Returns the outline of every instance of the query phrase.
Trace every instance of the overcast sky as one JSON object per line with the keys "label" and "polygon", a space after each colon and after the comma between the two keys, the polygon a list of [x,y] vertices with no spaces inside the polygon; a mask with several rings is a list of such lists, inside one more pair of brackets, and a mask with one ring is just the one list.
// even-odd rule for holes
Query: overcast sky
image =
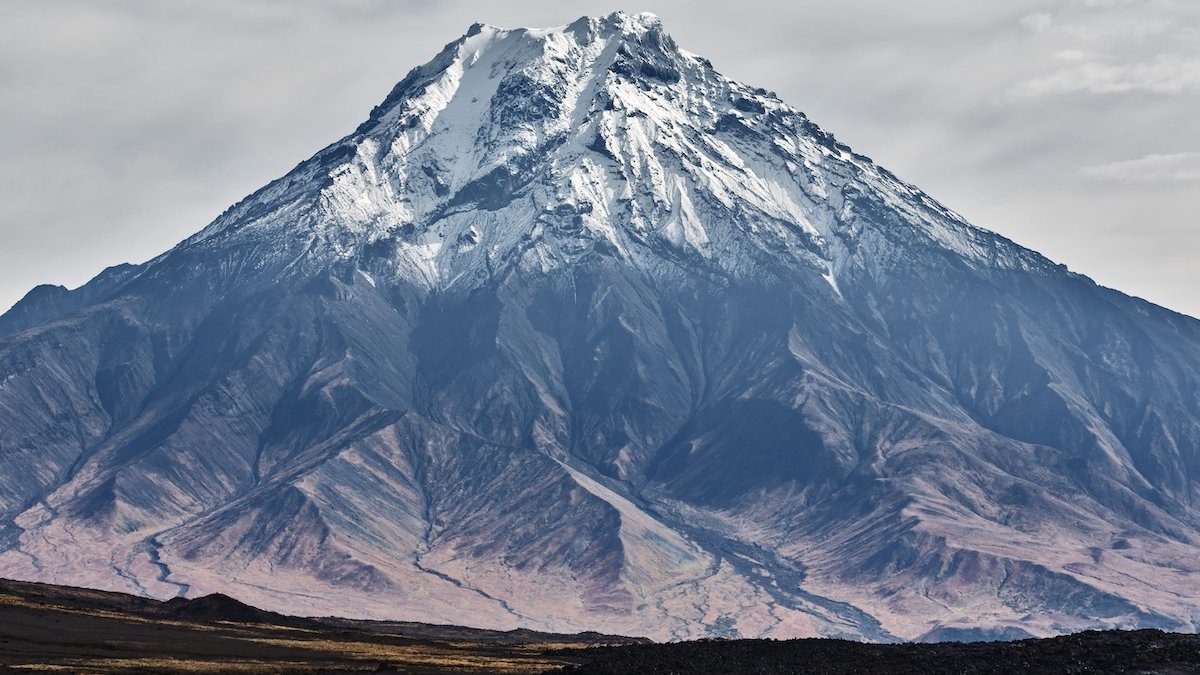
{"label": "overcast sky", "polygon": [[504,27],[553,25],[618,9],[655,12],[683,48],[711,58],[717,69],[747,84],[769,88],[846,142],[981,226],[995,230],[1107,285],[1200,317],[1200,91],[1200,2],[1193,0],[781,0],[643,0],[637,5],[566,1],[346,0],[0,0],[0,312],[39,282],[78,286],[110,264],[144,261],[199,229],[228,206],[355,127],[410,68],[426,61],[476,20]]}

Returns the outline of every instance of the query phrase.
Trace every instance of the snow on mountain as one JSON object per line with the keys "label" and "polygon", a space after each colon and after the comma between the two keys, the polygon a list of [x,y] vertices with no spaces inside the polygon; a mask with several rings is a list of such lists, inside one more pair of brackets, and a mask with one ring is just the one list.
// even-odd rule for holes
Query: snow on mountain
{"label": "snow on mountain", "polygon": [[718,74],[706,60],[679,49],[654,16],[617,14],[600,19],[586,18],[558,28],[502,30],[478,23],[428,64],[412,71],[356,132],[229,211],[183,247],[226,246],[229,239],[303,234],[311,258],[352,260],[366,246],[400,237],[393,276],[434,288],[482,283],[489,267],[508,259],[523,242],[532,242],[524,260],[545,270],[565,265],[599,245],[640,266],[655,267],[661,246],[733,271],[747,262],[738,250],[747,246],[781,253],[788,265],[800,259],[831,277],[849,252],[843,241],[857,240],[855,194],[870,193],[936,245],[985,264],[1040,266],[1046,262],[966,223],[926,196],[838,142],[768,92],[739,85]]}

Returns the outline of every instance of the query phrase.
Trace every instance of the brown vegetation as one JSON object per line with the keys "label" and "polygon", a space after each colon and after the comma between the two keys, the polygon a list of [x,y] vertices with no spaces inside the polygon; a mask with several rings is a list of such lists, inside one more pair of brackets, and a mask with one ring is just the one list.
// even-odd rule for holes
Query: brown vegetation
{"label": "brown vegetation", "polygon": [[0,670],[101,673],[120,672],[281,672],[536,673],[558,671],[607,674],[642,673],[1004,673],[1027,672],[1090,673],[1107,672],[1200,673],[1200,636],[1165,633],[1157,630],[1090,632],[1056,638],[987,643],[873,644],[829,639],[700,641],[666,644],[596,634],[556,635],[523,630],[503,632],[427,624],[298,618],[262,611],[221,595],[161,602],[118,593],[0,580]]}
{"label": "brown vegetation", "polygon": [[556,636],[525,631],[508,633],[414,624],[391,624],[303,619],[264,612],[221,596],[163,603],[122,594],[22,582],[0,581],[0,669],[76,672],[300,672],[398,671],[424,673],[461,672],[543,672],[582,662],[561,650],[623,640],[596,635]]}

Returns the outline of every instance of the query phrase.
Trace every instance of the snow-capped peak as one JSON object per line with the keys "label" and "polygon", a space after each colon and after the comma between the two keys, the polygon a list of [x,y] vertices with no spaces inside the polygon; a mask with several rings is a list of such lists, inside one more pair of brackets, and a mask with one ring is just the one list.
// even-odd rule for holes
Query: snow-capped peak
{"label": "snow-capped peak", "polygon": [[612,630],[667,639],[736,634],[782,638],[816,634],[867,639],[1010,635],[1104,627],[1196,629],[1200,612],[1199,410],[1200,323],[1055,271],[1012,271],[1046,261],[964,221],[833,138],[768,92],[732,82],[676,45],[652,16],[617,14],[534,31],[477,25],[403,80],[360,128],[231,209],[200,234],[149,264],[111,268],[79,290],[40,288],[0,321],[0,576],[81,583],[160,596],[223,591],[290,611],[562,631]]}
{"label": "snow-capped peak", "polygon": [[[838,291],[836,277],[865,231],[905,227],[908,235],[984,264],[1024,264],[1032,260],[1009,242],[970,226],[948,210],[843,145],[767,91],[738,84],[717,73],[707,60],[679,49],[655,15],[616,13],[544,29],[504,29],[477,23],[428,63],[409,72],[358,130],[228,212],[189,243],[214,245],[225,237],[283,232],[303,240],[305,257],[319,262],[356,256],[367,246],[384,243],[396,274],[434,287],[483,279],[508,263],[552,268],[599,250],[651,268],[664,256],[691,258],[728,274],[751,274],[764,256],[813,270]],[[903,223],[873,219],[878,206],[901,215]]]}

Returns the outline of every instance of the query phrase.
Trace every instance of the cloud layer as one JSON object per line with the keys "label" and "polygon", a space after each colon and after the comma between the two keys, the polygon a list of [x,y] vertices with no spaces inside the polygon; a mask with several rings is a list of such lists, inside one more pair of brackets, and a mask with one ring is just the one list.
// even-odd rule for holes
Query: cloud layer
{"label": "cloud layer", "polygon": [[1200,153],[1175,153],[1163,155],[1154,154],[1139,158],[1086,167],[1082,170],[1085,176],[1098,179],[1128,182],[1145,182],[1156,183],[1164,181],[1176,181],[1193,182],[1200,181]]}
{"label": "cloud layer", "polygon": [[1072,51],[1058,54],[1060,59],[1076,62],[1046,75],[1023,82],[1014,90],[1017,97],[1032,98],[1058,94],[1085,93],[1096,94],[1141,93],[1176,95],[1200,90],[1200,59],[1176,54],[1159,55],[1150,61],[1138,63],[1106,63],[1082,52]]}

